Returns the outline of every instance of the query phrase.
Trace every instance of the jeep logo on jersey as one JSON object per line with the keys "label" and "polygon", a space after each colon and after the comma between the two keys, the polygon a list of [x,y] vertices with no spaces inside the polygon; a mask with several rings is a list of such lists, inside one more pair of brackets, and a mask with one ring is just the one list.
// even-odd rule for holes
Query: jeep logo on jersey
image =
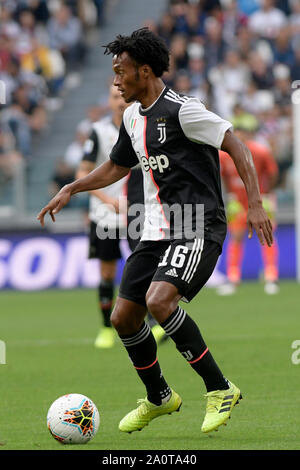
{"label": "jeep logo on jersey", "polygon": [[158,170],[161,173],[163,173],[165,169],[169,167],[169,160],[167,156],[162,154],[163,155],[155,156],[151,156],[147,159],[145,156],[141,157],[141,161],[143,168],[146,172],[150,170],[150,169],[154,170]]}

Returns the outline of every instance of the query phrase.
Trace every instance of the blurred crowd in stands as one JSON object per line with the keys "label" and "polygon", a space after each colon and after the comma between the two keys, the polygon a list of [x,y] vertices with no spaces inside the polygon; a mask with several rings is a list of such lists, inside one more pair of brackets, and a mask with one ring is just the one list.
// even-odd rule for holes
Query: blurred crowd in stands
{"label": "blurred crowd in stands", "polygon": [[[243,125],[256,133],[256,139],[269,146],[275,157],[279,167],[278,192],[283,201],[292,197],[293,135],[291,94],[300,79],[300,0],[169,0],[168,7],[157,23],[149,19],[143,24],[164,38],[170,49],[171,55],[170,71],[163,76],[164,82],[179,92],[196,96],[211,110],[232,121],[234,125]],[[6,83],[7,103],[0,116],[0,168],[9,168],[8,161],[17,160],[21,155],[30,158],[32,134],[41,130],[47,125],[47,105],[49,98],[55,99],[72,79],[84,61],[87,48],[85,33],[93,24],[103,24],[103,5],[105,0],[64,1],[52,0],[47,1],[30,0],[24,1],[0,0],[1,9],[0,48],[0,79]],[[89,132],[91,124],[108,111],[107,107],[100,102],[88,110],[86,119],[78,124],[74,139],[59,163],[53,182],[54,191],[71,179],[80,160],[83,144]]]}
{"label": "blurred crowd in stands", "polygon": [[[243,126],[255,134],[255,139],[269,146],[278,164],[279,172],[277,187],[279,198],[284,202],[289,201],[293,196],[292,166],[293,162],[293,131],[291,94],[300,77],[300,0],[169,0],[168,8],[157,23],[150,20],[145,21],[145,25],[165,39],[171,53],[171,64],[169,72],[163,76],[165,83],[181,93],[196,96],[211,110],[232,121],[235,126]],[[58,173],[63,175],[63,183],[66,170],[70,178],[70,146]],[[76,145],[72,147],[77,156],[82,139],[81,131],[86,128],[80,123],[76,132]],[[99,108],[99,113],[94,112],[91,122],[104,112]]]}
{"label": "blurred crowd in stands", "polygon": [[84,64],[90,46],[89,32],[95,30],[104,23],[104,5],[106,0],[0,0],[0,96],[1,100],[0,115],[0,185],[11,178],[16,164],[21,161],[26,165],[30,163],[34,137],[45,130],[52,112],[62,106],[63,96],[71,88],[77,85],[80,79],[80,72]]}
{"label": "blurred crowd in stands", "polygon": [[182,93],[198,96],[209,109],[232,121],[234,125],[241,124],[256,132],[256,139],[268,145],[276,158],[279,168],[278,190],[293,187],[290,179],[293,153],[292,92],[300,77],[300,0],[170,0],[168,9],[157,25],[150,21],[146,24],[166,40],[171,52],[171,70],[164,78],[167,84]]}

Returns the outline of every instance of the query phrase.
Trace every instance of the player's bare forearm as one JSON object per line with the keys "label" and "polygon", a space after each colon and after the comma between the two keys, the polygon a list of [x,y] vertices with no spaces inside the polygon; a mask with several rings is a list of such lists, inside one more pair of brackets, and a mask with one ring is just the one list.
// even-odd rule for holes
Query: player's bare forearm
{"label": "player's bare forearm", "polygon": [[64,186],[58,193],[40,212],[37,217],[43,227],[44,223],[44,218],[47,213],[49,213],[54,223],[55,220],[55,215],[67,204],[68,204],[72,196],[78,193],[83,192],[90,191],[105,187],[119,180],[128,174],[130,169],[115,164],[110,160],[109,160],[85,176],[76,180],[72,183]]}
{"label": "player's bare forearm", "polygon": [[[92,195],[96,197],[102,202],[105,204],[110,204],[114,206],[117,204],[118,200],[109,196],[103,191],[99,189],[95,189],[97,190],[93,190],[89,191],[90,195]],[[95,169],[95,164],[91,162],[83,160],[80,165],[76,173],[76,179],[78,179],[82,178],[86,176],[92,171]]]}
{"label": "player's bare forearm", "polygon": [[236,137],[231,131],[227,131],[225,134],[221,149],[229,154],[233,160],[237,170],[245,186],[248,198],[248,218],[249,238],[252,238],[254,228],[262,245],[263,245],[265,240],[270,247],[273,243],[272,226],[271,222],[262,206],[262,200],[259,188],[258,180],[256,171],[251,153],[247,146]]}
{"label": "player's bare forearm", "polygon": [[233,160],[239,174],[244,183],[248,198],[249,207],[256,205],[262,204],[262,199],[260,194],[259,187],[256,170],[254,165],[252,156],[250,151],[243,142],[238,139],[231,131],[227,131],[224,138],[221,149],[229,154]]}
{"label": "player's bare forearm", "polygon": [[129,173],[130,169],[117,165],[110,160],[109,160],[100,166],[95,169],[85,176],[79,179],[68,185],[72,195],[82,192],[90,191],[102,188],[114,183],[119,180],[125,176]]}

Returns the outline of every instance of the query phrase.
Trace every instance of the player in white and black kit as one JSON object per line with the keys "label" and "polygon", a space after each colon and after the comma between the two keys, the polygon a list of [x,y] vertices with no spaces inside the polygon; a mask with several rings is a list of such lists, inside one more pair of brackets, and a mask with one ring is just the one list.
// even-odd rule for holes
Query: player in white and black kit
{"label": "player in white and black kit", "polygon": [[[98,289],[99,308],[103,324],[95,340],[95,348],[109,348],[113,346],[115,341],[115,333],[110,320],[112,310],[118,261],[121,257],[119,230],[126,227],[126,217],[119,211],[119,203],[124,190],[126,179],[124,178],[100,190],[91,191],[89,206],[90,229],[89,238],[89,258],[100,259],[100,282]],[[126,104],[115,87],[111,86],[109,90],[108,104],[111,112],[109,116],[102,118],[97,122],[93,123],[91,134],[85,144],[83,157],[77,172],[77,178],[84,177],[97,167],[109,159],[109,155],[118,138],[121,123]],[[99,229],[103,232],[111,230],[115,236],[99,237]]]}
{"label": "player in white and black kit", "polygon": [[[218,147],[230,154],[246,187],[249,205],[248,216],[249,238],[255,229],[261,243],[272,244],[272,226],[263,208],[252,156],[247,148],[231,131],[230,123],[210,112],[195,98],[179,95],[165,86],[161,78],[169,66],[169,53],[163,41],[144,27],[128,36],[119,36],[107,46],[105,52],[113,54],[114,83],[127,103],[134,102],[124,113],[118,140],[111,153],[110,160],[84,178],[64,187],[37,216],[43,226],[47,211],[55,221],[55,216],[75,193],[103,187],[125,176],[139,161],[143,168],[145,204],[145,224],[141,241],[126,263],[118,296],[111,319],[147,392],[147,397],[120,421],[119,430],[127,432],[140,430],[155,418],[180,409],[182,401],[179,395],[171,389],[162,373],[156,356],[157,346],[150,329],[144,321],[147,308],[174,342],[176,347],[198,375],[202,377],[207,391],[207,406],[202,431],[207,432],[217,429],[228,420],[234,406],[241,396],[239,388],[225,378],[204,341],[197,325],[177,303],[182,299],[189,301],[197,294],[212,273],[221,251],[226,232],[226,221],[221,192]],[[187,223],[179,223],[178,208],[189,205]],[[204,219],[196,211],[204,206]],[[176,203],[175,215],[168,209]]]}

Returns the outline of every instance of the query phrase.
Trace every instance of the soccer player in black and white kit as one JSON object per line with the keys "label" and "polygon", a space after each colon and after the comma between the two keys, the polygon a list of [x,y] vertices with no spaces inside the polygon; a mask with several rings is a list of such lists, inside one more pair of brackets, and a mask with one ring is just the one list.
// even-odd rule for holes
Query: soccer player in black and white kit
{"label": "soccer player in black and white kit", "polygon": [[[89,258],[97,258],[100,262],[100,282],[98,289],[99,310],[101,314],[102,324],[94,343],[96,348],[109,348],[113,346],[115,341],[115,333],[110,320],[112,310],[118,259],[122,258],[120,246],[119,230],[126,227],[126,216],[120,212],[119,206],[124,190],[126,179],[124,178],[103,189],[91,191],[89,205],[90,232],[89,237]],[[83,157],[76,174],[77,178],[84,177],[99,165],[108,160],[112,148],[117,141],[123,113],[127,105],[115,87],[111,84],[109,91],[108,104],[111,112],[109,116],[103,117],[93,124],[91,134],[85,144]],[[99,229],[105,236],[105,231],[113,230],[114,238],[108,234],[106,238],[99,236]]]}
{"label": "soccer player in black and white kit", "polygon": [[[127,103],[133,102],[124,113],[118,140],[110,155],[110,160],[86,176],[64,187],[39,213],[38,218],[43,226],[45,216],[48,212],[55,222],[55,216],[69,201],[72,195],[80,192],[104,187],[124,177],[139,161],[143,169],[145,206],[145,224],[140,244],[126,262],[118,295],[111,319],[147,392],[147,397],[139,402],[138,407],[126,415],[119,424],[119,430],[127,432],[140,430],[156,417],[179,410],[182,402],[181,397],[170,387],[161,371],[157,358],[157,346],[150,329],[144,321],[147,308],[174,342],[178,350],[204,382],[206,388],[207,406],[202,431],[207,432],[217,429],[228,420],[234,406],[241,397],[240,389],[223,376],[195,323],[178,303],[182,299],[189,301],[198,293],[211,275],[221,251],[226,232],[226,220],[221,191],[218,149],[226,151],[232,158],[247,190],[248,200],[248,226],[250,239],[255,229],[261,243],[271,245],[273,241],[271,222],[263,208],[254,165],[250,151],[232,132],[230,123],[211,112],[196,98],[179,95],[165,85],[161,77],[169,66],[169,53],[163,41],[145,27],[127,36],[119,36],[107,46],[105,52],[113,54],[114,84]],[[188,219],[192,226],[191,234],[196,229],[192,238],[167,208],[175,204],[183,208],[187,203],[191,209]],[[197,208],[204,206],[204,227],[197,231]]]}

